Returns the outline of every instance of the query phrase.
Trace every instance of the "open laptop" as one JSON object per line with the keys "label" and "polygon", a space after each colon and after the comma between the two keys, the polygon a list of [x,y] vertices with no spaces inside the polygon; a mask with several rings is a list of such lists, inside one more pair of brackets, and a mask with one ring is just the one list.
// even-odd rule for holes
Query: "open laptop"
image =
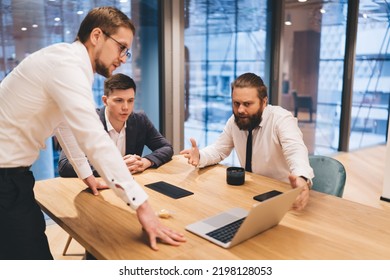
{"label": "open laptop", "polygon": [[254,206],[249,212],[241,208],[233,208],[221,213],[186,226],[186,230],[198,235],[224,248],[230,248],[278,224],[289,210],[302,189],[302,186],[285,192],[262,202]]}

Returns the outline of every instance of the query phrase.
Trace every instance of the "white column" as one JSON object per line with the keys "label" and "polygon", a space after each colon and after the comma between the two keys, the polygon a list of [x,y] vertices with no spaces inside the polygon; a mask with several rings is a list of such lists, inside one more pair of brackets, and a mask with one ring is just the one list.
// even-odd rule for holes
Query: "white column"
{"label": "white column", "polygon": [[164,125],[166,138],[172,143],[175,155],[183,148],[184,130],[184,9],[182,0],[167,0],[163,2],[163,50],[163,72],[164,86],[163,90],[165,94],[164,99],[165,110],[164,113],[165,121]]}

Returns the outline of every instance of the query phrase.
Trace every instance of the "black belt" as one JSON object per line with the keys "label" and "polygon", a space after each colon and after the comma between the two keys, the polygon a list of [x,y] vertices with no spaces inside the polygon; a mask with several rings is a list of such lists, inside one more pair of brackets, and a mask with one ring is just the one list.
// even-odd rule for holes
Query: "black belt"
{"label": "black belt", "polygon": [[31,166],[26,166],[28,167],[22,167],[4,168],[0,168],[0,175],[11,175],[15,174],[24,173],[28,171],[29,171]]}

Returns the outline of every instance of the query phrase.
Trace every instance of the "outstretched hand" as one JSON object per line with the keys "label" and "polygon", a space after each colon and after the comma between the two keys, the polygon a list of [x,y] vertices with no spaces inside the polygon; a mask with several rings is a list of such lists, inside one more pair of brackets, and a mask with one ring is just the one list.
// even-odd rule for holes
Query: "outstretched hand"
{"label": "outstretched hand", "polygon": [[185,155],[183,156],[188,159],[188,163],[194,166],[198,166],[200,158],[199,148],[198,147],[196,142],[194,138],[190,138],[191,146],[191,148],[183,150],[180,153],[181,155]]}
{"label": "outstretched hand", "polygon": [[292,174],[289,175],[290,184],[292,188],[296,188],[300,186],[304,186],[301,192],[298,196],[296,200],[293,205],[293,209],[296,210],[303,210],[306,206],[309,200],[309,186],[308,186],[306,181],[302,178]]}
{"label": "outstretched hand", "polygon": [[138,207],[137,211],[137,215],[140,222],[144,229],[148,235],[151,248],[154,250],[158,250],[157,239],[159,239],[163,242],[175,246],[179,246],[181,243],[186,241],[184,235],[176,232],[165,226],[161,224],[148,202],[147,201]]}
{"label": "outstretched hand", "polygon": [[105,184],[103,184],[99,179],[98,181],[94,175],[90,175],[90,176],[84,179],[83,180],[84,183],[90,188],[94,195],[99,195],[99,191],[97,190],[104,189],[108,189],[109,187]]}

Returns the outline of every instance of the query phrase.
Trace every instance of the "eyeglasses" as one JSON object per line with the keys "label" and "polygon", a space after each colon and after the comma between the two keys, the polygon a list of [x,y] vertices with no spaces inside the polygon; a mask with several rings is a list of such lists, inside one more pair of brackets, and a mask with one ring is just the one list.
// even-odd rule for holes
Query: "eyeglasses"
{"label": "eyeglasses", "polygon": [[128,59],[130,59],[132,55],[130,51],[126,46],[119,42],[104,31],[102,31],[104,35],[111,39],[115,42],[120,46],[120,57],[122,57],[126,55]]}

